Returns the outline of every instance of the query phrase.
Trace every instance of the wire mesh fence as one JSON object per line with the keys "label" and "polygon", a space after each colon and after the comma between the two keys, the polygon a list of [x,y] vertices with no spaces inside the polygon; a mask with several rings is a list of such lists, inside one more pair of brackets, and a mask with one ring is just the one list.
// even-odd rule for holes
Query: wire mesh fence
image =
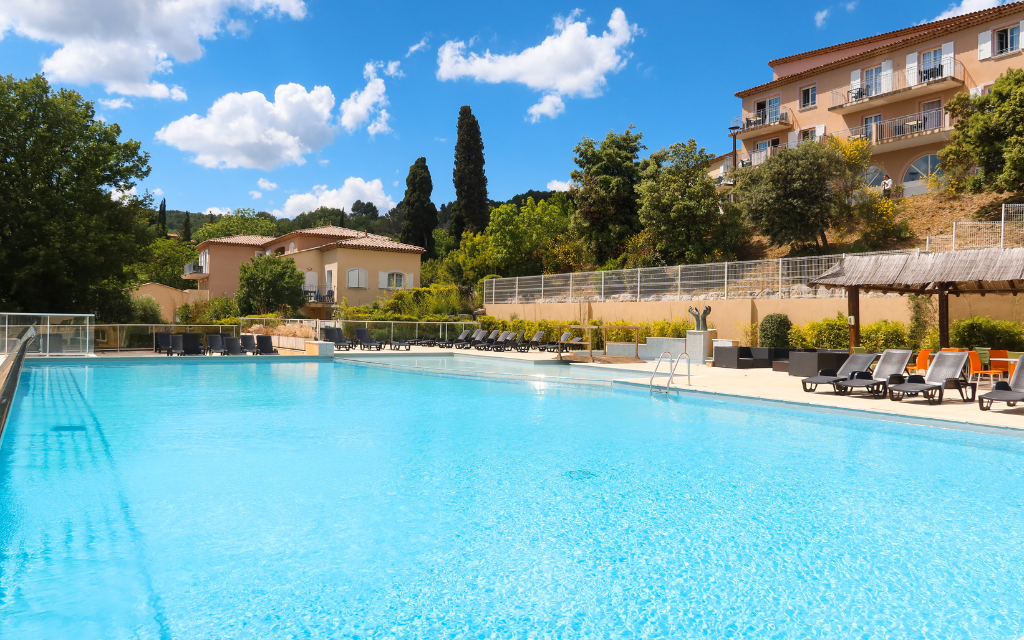
{"label": "wire mesh fence", "polygon": [[[491,304],[665,301],[692,300],[723,300],[731,298],[834,298],[846,296],[844,290],[813,286],[809,283],[839,262],[845,254],[769,260],[731,262],[678,266],[490,279],[484,282],[484,304]],[[881,252],[877,253],[911,253],[919,250]]]}
{"label": "wire mesh fence", "polygon": [[931,236],[926,237],[925,250],[933,252],[993,248],[1008,248],[1024,246],[1024,204],[1003,204],[999,221],[976,221],[954,222],[952,233],[947,235]]}

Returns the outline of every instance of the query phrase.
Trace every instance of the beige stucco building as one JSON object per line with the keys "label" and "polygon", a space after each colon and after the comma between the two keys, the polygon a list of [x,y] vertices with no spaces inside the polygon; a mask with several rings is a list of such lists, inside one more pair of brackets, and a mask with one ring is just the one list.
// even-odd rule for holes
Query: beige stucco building
{"label": "beige stucco building", "polygon": [[[756,166],[781,149],[791,148],[805,141],[830,136],[871,139],[875,150],[868,178],[870,185],[877,186],[885,173],[909,195],[925,192],[927,177],[939,169],[936,154],[948,142],[953,123],[943,108],[958,91],[982,96],[1007,69],[1024,67],[1020,37],[1024,19],[1024,4],[1005,5],[770,61],[772,80],[735,93],[742,101],[741,114],[732,120],[730,132],[738,142],[737,162],[742,166]],[[725,182],[732,163],[731,150],[713,161],[710,175]]]}
{"label": "beige stucco building", "polygon": [[257,256],[271,254],[282,255],[293,259],[305,278],[304,290],[307,302],[301,311],[309,317],[329,318],[334,305],[344,297],[353,306],[372,303],[384,294],[417,286],[420,279],[420,256],[426,249],[397,242],[385,237],[340,227],[325,226],[297,231],[278,237],[242,235],[211,239],[198,244],[199,260],[186,266],[183,278],[198,280],[199,291],[207,291],[210,297],[233,296],[238,287],[239,266]]}

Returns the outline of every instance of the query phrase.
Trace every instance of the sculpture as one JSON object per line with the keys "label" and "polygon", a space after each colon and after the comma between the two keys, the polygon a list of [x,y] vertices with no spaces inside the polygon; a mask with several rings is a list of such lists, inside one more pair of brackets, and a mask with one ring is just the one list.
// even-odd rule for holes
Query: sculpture
{"label": "sculpture", "polygon": [[711,311],[711,306],[705,306],[700,314],[691,306],[689,309],[689,313],[695,318],[695,325],[694,330],[699,331],[708,331],[706,319]]}

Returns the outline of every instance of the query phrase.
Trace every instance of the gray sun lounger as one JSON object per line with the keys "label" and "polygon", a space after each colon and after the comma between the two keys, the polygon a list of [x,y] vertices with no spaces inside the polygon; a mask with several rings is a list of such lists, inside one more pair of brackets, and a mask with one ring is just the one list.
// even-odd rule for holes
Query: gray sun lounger
{"label": "gray sun lounger", "polygon": [[979,407],[982,411],[990,410],[994,402],[1004,402],[1012,408],[1016,403],[1024,401],[1024,355],[1018,361],[1013,375],[1009,381],[995,381],[993,390],[978,397]]}
{"label": "gray sun lounger", "polygon": [[224,345],[222,334],[209,334],[207,337],[207,355],[212,355],[213,353],[217,353],[223,356],[228,354]]}
{"label": "gray sun lounger", "polygon": [[184,355],[183,342],[183,338],[182,334],[172,334],[170,337],[170,346],[167,351],[167,356],[175,355],[182,356]]}
{"label": "gray sun lounger", "polygon": [[854,373],[851,379],[838,381],[835,384],[837,394],[844,395],[850,395],[854,389],[863,389],[878,397],[884,397],[890,382],[902,382],[907,365],[912,355],[912,351],[908,349],[887,349],[882,354],[873,372],[862,372]]}
{"label": "gray sun lounger", "polygon": [[370,349],[375,349],[379,351],[384,347],[383,343],[379,342],[375,339],[374,339],[366,328],[356,328],[355,331],[356,337],[359,343],[361,350]]}
{"label": "gray sun lounger", "polygon": [[183,351],[182,355],[188,356],[193,355],[204,355],[204,350],[201,341],[201,335],[198,333],[184,333],[182,336]]}
{"label": "gray sun lounger", "polygon": [[272,337],[269,335],[256,335],[256,344],[257,348],[256,355],[279,355],[278,350],[273,345]]}
{"label": "gray sun lounger", "polygon": [[343,331],[339,328],[328,327],[323,330],[326,341],[333,342],[335,350],[348,350],[353,346],[352,342],[345,337]]}
{"label": "gray sun lounger", "polygon": [[243,355],[239,338],[229,336],[223,340],[225,351],[224,355],[230,356],[233,355]]}
{"label": "gray sun lounger", "polygon": [[530,351],[531,348],[539,348],[540,342],[543,338],[544,332],[538,330],[530,341],[521,343],[517,348],[517,351],[525,353]]}
{"label": "gray sun lounger", "polygon": [[968,352],[939,351],[931,363],[925,376],[911,375],[902,383],[889,385],[889,400],[899,401],[908,396],[923,395],[929,404],[938,404],[942,402],[944,390],[948,388],[957,390],[964,402],[973,402],[976,386],[968,382],[964,372],[969,356]]}
{"label": "gray sun lounger", "polygon": [[471,334],[469,338],[463,341],[456,341],[453,346],[457,349],[469,349],[486,334],[486,331],[482,329],[478,329]]}
{"label": "gray sun lounger", "polygon": [[463,330],[458,338],[452,339],[447,339],[438,341],[437,346],[441,348],[452,348],[456,343],[460,343],[465,342],[470,333],[470,330]]}
{"label": "gray sun lounger", "polygon": [[817,376],[805,378],[801,382],[804,392],[814,392],[818,385],[828,384],[832,386],[834,391],[837,382],[850,379],[853,374],[868,371],[877,356],[869,353],[855,353],[850,355],[838,370],[828,369],[820,369]]}
{"label": "gray sun lounger", "polygon": [[486,332],[480,336],[477,340],[474,340],[471,346],[481,350],[481,345],[491,343],[498,338],[499,334],[499,330],[494,330],[488,335],[486,335]]}
{"label": "gray sun lounger", "polygon": [[156,335],[156,345],[155,352],[167,352],[171,347],[171,332],[158,332]]}
{"label": "gray sun lounger", "polygon": [[549,351],[553,352],[557,349],[560,342],[564,342],[569,340],[572,336],[571,332],[563,332],[558,341],[544,343],[538,346],[538,350],[543,351]]}
{"label": "gray sun lounger", "polygon": [[257,354],[257,349],[254,334],[242,334],[240,337],[240,344],[243,354]]}
{"label": "gray sun lounger", "polygon": [[481,350],[489,350],[499,341],[504,341],[509,333],[508,331],[502,331],[497,337],[493,337],[497,331],[496,329],[495,331],[485,339],[481,341],[476,345],[476,349]]}

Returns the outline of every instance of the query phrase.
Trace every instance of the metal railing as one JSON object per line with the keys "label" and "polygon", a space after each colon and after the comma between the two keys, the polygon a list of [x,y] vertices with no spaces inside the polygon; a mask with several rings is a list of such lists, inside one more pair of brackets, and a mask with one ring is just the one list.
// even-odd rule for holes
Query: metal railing
{"label": "metal railing", "polygon": [[[845,298],[845,290],[810,286],[810,282],[839,262],[846,254],[835,255],[646,268],[625,270],[571,273],[484,280],[484,304],[550,303],[705,300],[784,298]],[[876,253],[914,253],[920,250],[885,251]]]}
{"label": "metal railing", "polygon": [[890,139],[923,132],[949,128],[949,119],[943,108],[939,108],[920,112],[883,121],[874,125],[875,144],[883,143]]}
{"label": "metal railing", "polygon": [[480,323],[471,321],[459,322],[436,322],[349,320],[334,320],[330,321],[319,321],[318,335],[322,336],[322,329],[326,327],[340,327],[348,339],[355,339],[355,328],[365,328],[377,341],[421,339],[429,338],[444,340],[457,338],[465,330],[472,330],[480,328]]}
{"label": "metal railing", "polygon": [[63,355],[87,356],[93,353],[92,329],[94,325],[94,316],[90,314],[52,314],[0,312],[0,330],[2,334],[0,345],[0,353],[7,354],[18,345],[17,337],[28,327],[35,325],[37,333],[36,339],[28,346],[28,356]]}
{"label": "metal railing", "polygon": [[239,333],[239,327],[235,325],[162,324],[122,324],[107,323],[93,325],[90,330],[95,352],[147,351],[156,351],[157,334],[162,332],[179,333],[201,333],[201,344],[206,344],[206,335],[224,333],[237,337]]}
{"label": "metal railing", "polygon": [[334,304],[336,301],[336,285],[309,285],[303,284],[302,290],[307,302],[314,303],[321,303]]}
{"label": "metal railing", "polygon": [[920,65],[911,65],[902,70],[898,70],[882,73],[872,79],[850,84],[834,89],[830,93],[831,107],[844,106],[866,101],[872,98],[936,81],[952,78],[963,82],[964,76],[963,64],[953,58],[947,57],[939,61]]}
{"label": "metal railing", "polygon": [[930,251],[949,251],[975,249],[1024,247],[1024,205],[1020,204],[1003,204],[1000,221],[978,221],[954,222],[952,235],[927,236],[925,248]]}
{"label": "metal railing", "polygon": [[185,265],[184,270],[184,275],[200,274],[206,274],[207,272],[205,266],[196,260],[195,262],[191,262]]}
{"label": "metal railing", "polygon": [[792,116],[791,111],[788,107],[780,106],[779,107],[756,111],[731,118],[731,125],[739,127],[742,130],[750,129],[777,124],[787,124],[792,122]]}

